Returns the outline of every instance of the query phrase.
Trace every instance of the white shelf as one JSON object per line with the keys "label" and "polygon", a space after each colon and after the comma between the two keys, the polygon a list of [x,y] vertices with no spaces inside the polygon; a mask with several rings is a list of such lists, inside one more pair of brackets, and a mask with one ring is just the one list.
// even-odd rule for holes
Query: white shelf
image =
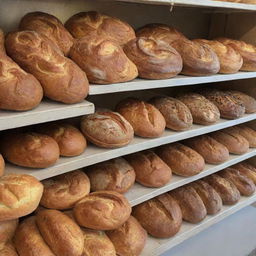
{"label": "white shelf", "polygon": [[[121,92],[130,91],[161,88],[174,87],[188,85],[192,85],[208,83],[227,81],[235,80],[252,78],[256,78],[256,72],[239,72],[235,74],[219,74],[210,76],[198,77],[187,76],[179,75],[174,78],[162,80],[154,80],[136,79],[132,81],[121,83],[105,85],[90,85],[89,90],[89,95],[97,95],[101,94]],[[256,4],[255,9],[256,11]]]}
{"label": "white shelf", "polygon": [[195,235],[204,230],[212,225],[217,223],[234,213],[256,201],[256,194],[252,195],[254,196],[248,197],[242,197],[239,202],[235,205],[231,206],[224,206],[220,213],[219,213],[214,216],[208,216],[199,224],[194,224],[183,222],[181,229],[178,234],[171,238],[167,239],[157,239],[149,236],[145,247],[141,255],[142,256],[156,256],[160,255],[166,251],[181,243],[187,239]]}
{"label": "white shelf", "polygon": [[4,111],[0,110],[0,130],[4,130],[14,128],[51,121],[84,115],[94,113],[94,104],[87,101],[84,101],[80,103],[69,105],[45,100],[40,103],[39,106],[32,110],[22,112]]}
{"label": "white shelf", "polygon": [[55,176],[64,173],[101,162],[121,156],[140,151],[152,148],[177,141],[196,136],[218,130],[228,127],[243,123],[256,119],[256,114],[251,114],[235,120],[226,120],[222,119],[215,124],[210,126],[194,125],[191,130],[180,132],[175,132],[170,130],[166,130],[162,136],[158,138],[150,139],[135,137],[132,142],[128,145],[124,147],[115,149],[105,149],[90,145],[85,151],[84,153],[79,156],[75,157],[61,157],[55,165],[51,167],[43,169],[34,169],[24,168],[8,164],[6,166],[6,173],[26,173],[34,176],[40,180]]}
{"label": "white shelf", "polygon": [[173,175],[172,180],[166,185],[160,188],[149,188],[136,183],[134,185],[125,195],[131,204],[133,206],[148,200],[166,192],[172,190],[176,188],[192,182],[219,171],[230,166],[250,158],[256,155],[256,149],[250,149],[250,151],[245,154],[241,155],[230,155],[229,160],[221,164],[217,165],[212,165],[206,164],[204,171],[197,175],[190,177],[184,177]]}

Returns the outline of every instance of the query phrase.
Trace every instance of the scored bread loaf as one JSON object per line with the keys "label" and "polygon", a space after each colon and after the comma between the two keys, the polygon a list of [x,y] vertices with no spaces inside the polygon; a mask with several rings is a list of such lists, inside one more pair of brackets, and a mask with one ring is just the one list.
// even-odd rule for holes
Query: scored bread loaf
{"label": "scored bread loaf", "polygon": [[158,238],[167,238],[175,235],[180,229],[182,222],[182,215],[181,210],[178,204],[172,197],[172,196],[167,193],[161,195],[140,204],[133,207],[132,215],[137,219],[145,230],[151,235]]}
{"label": "scored bread loaf", "polygon": [[232,129],[233,130],[235,131],[243,137],[249,142],[249,147],[253,148],[256,147],[256,131],[248,126],[242,124],[242,125],[237,126],[233,126]]}
{"label": "scored bread loaf", "polygon": [[254,166],[247,162],[242,162],[232,166],[232,168],[233,168],[239,171],[239,173],[245,176],[253,181],[256,186],[256,168]]}
{"label": "scored bread loaf", "polygon": [[61,51],[44,36],[34,31],[21,31],[17,32],[13,32],[8,34],[6,38],[6,45],[7,53],[23,68],[28,72],[34,75],[40,82],[43,88],[45,96],[53,100],[65,103],[75,103],[80,102],[87,96],[89,84],[85,73],[73,62],[64,56]]}
{"label": "scored bread loaf", "polygon": [[1,247],[0,248],[0,255],[3,256],[18,256],[17,252],[12,242],[9,242],[5,244]]}
{"label": "scored bread loaf", "polygon": [[10,219],[12,220],[1,221],[0,224],[0,248],[1,246],[1,245],[7,243],[5,242],[11,241],[13,237],[15,232],[18,225],[18,219]]}

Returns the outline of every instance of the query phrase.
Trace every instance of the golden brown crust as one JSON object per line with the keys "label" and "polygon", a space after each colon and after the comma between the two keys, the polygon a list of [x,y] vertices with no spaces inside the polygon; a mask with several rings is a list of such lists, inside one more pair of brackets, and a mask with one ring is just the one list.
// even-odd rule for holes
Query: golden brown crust
{"label": "golden brown crust", "polygon": [[0,177],[4,175],[5,166],[5,162],[3,157],[0,153]]}
{"label": "golden brown crust", "polygon": [[256,168],[254,166],[247,162],[242,162],[232,166],[232,168],[233,168],[239,171],[239,173],[245,176],[253,181],[256,186]]}
{"label": "golden brown crust", "polygon": [[174,173],[181,176],[191,176],[195,175],[199,173],[204,169],[205,165],[205,164],[204,160],[202,156],[192,149],[180,143],[171,143],[173,144],[166,145],[161,147],[156,150],[156,152],[165,163],[170,167],[173,172]]}
{"label": "golden brown crust", "polygon": [[126,145],[130,143],[134,136],[134,132],[132,127],[128,121],[122,116],[119,113],[110,111],[97,111],[93,114],[87,115],[82,118],[80,126],[81,126],[81,130],[87,139],[94,144],[100,147],[110,148],[121,147]]}
{"label": "golden brown crust", "polygon": [[107,37],[111,40],[115,40],[117,42],[121,45],[123,45],[129,41],[135,38],[135,33],[132,27],[127,23],[117,18],[108,16],[94,11],[87,12],[81,12],[76,14],[71,17],[66,21],[65,26],[74,37],[78,39],[87,36],[99,34],[97,35],[103,35]]}
{"label": "golden brown crust", "polygon": [[74,40],[70,33],[66,30],[64,26],[58,18],[52,15],[46,13],[40,12],[30,12],[32,13],[27,13],[21,20],[19,26],[20,30],[30,30],[35,31],[45,36],[57,46],[59,47],[64,54],[64,55],[68,55],[69,51],[73,44]]}
{"label": "golden brown crust", "polygon": [[135,181],[135,172],[132,166],[123,158],[119,157],[114,159],[97,164],[86,168],[86,172],[90,179],[91,187],[91,191],[95,191],[106,190],[115,191],[120,193],[124,193],[128,191]]}
{"label": "golden brown crust", "polygon": [[8,34],[6,38],[6,48],[9,55],[23,68],[28,72],[34,75],[40,82],[44,90],[44,95],[50,99],[66,103],[76,103],[81,101],[88,95],[88,81],[85,73],[73,62],[64,56],[60,50],[46,38],[42,35],[34,31],[20,31],[18,32],[13,32]]}
{"label": "golden brown crust", "polygon": [[239,3],[252,4],[256,4],[256,0],[239,0]]}
{"label": "golden brown crust", "polygon": [[9,220],[0,222],[0,245],[12,240],[13,237],[16,229],[18,225],[18,219],[11,219],[13,220]]}
{"label": "golden brown crust", "polygon": [[147,137],[151,138],[154,137],[158,137],[162,135],[165,129],[166,123],[164,118],[160,111],[152,105],[146,102],[137,99],[131,98],[127,98],[118,103],[116,107],[116,111],[120,113],[132,126],[136,135],[143,137]]}
{"label": "golden brown crust", "polygon": [[217,122],[220,118],[220,113],[218,108],[210,101],[203,96],[199,94],[195,93],[186,93],[176,98],[179,100],[183,102],[189,109],[192,115],[193,119],[193,123],[205,125],[209,125]]}
{"label": "golden brown crust", "polygon": [[127,199],[122,195],[116,192],[112,191],[97,191],[99,192],[94,192],[85,197],[81,201],[77,203],[73,210],[73,213],[76,220],[81,226],[93,229],[102,230],[110,230],[115,229],[121,226],[129,217],[131,213],[131,207]]}
{"label": "golden brown crust", "polygon": [[159,96],[160,97],[155,97],[148,101],[152,104],[161,112],[165,119],[166,123],[166,127],[177,131],[181,131],[189,129],[192,125],[193,121],[192,115],[191,115],[190,111],[186,105],[180,101],[176,99],[171,97]]}
{"label": "golden brown crust", "polygon": [[172,172],[168,165],[159,157],[152,151],[147,150],[149,151],[144,151],[132,154],[125,157],[127,160],[133,167],[135,171],[136,175],[136,181],[141,184],[148,187],[161,187],[168,183],[171,179],[172,175]]}
{"label": "golden brown crust", "polygon": [[29,175],[21,174],[9,174],[1,177],[0,180],[0,221],[15,219],[29,214],[34,211],[37,207],[40,201],[43,191],[43,185],[35,178]]}
{"label": "golden brown crust", "polygon": [[26,167],[37,168],[45,168],[50,166],[54,164],[59,158],[59,149],[58,145],[55,140],[48,136],[43,134],[35,133],[29,132],[31,133],[20,133],[10,134],[3,137],[1,144],[1,151],[4,157],[10,162],[17,165]]}
{"label": "golden brown crust", "polygon": [[139,256],[143,249],[145,245],[147,237],[147,233],[136,219],[132,216],[130,216],[128,220],[120,227],[117,229],[111,231],[107,231],[107,234],[110,239],[114,245],[116,249],[117,255],[128,256]]}
{"label": "golden brown crust", "polygon": [[135,39],[128,42],[124,47],[124,52],[133,63],[138,67],[139,77],[149,79],[167,79],[175,76],[181,72],[182,68],[182,61],[181,57],[177,51],[169,45],[162,41],[157,40],[144,37],[139,37]]}
{"label": "golden brown crust", "polygon": [[41,205],[47,208],[55,209],[60,210],[69,209],[73,207],[80,200],[84,197],[89,194],[90,190],[90,183],[89,179],[85,173],[79,170],[67,173],[44,180],[42,182],[44,186],[44,192],[40,202]]}
{"label": "golden brown crust", "polygon": [[173,198],[170,194],[166,193],[147,201],[133,207],[132,215],[136,218],[147,232],[151,235],[158,238],[167,238],[175,235],[180,229],[182,222],[182,215],[181,210],[177,202]]}
{"label": "golden brown crust", "polygon": [[56,210],[44,210],[38,212],[36,216],[36,223],[41,234],[43,238],[49,246],[56,256],[81,256],[84,248],[84,239],[83,234],[80,228],[72,219],[61,212]]}
{"label": "golden brown crust", "polygon": [[[0,255],[3,256],[18,256],[17,252],[12,242],[10,242],[5,244],[1,247],[0,248]],[[21,254],[20,256],[22,256]]]}
{"label": "golden brown crust", "polygon": [[236,126],[232,127],[232,130],[236,131],[239,134],[246,139],[249,143],[249,147],[254,148],[256,147],[256,131],[249,127],[245,125],[238,125],[240,126]]}

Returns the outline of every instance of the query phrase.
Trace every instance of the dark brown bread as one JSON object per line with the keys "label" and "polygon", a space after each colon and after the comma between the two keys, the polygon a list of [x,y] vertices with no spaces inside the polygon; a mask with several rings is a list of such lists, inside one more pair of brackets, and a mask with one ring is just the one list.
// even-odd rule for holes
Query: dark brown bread
{"label": "dark brown bread", "polygon": [[253,181],[256,186],[256,170],[255,166],[254,166],[251,164],[247,162],[242,162],[232,166],[232,168],[233,168],[239,171],[240,173]]}
{"label": "dark brown bread", "polygon": [[256,131],[248,126],[242,124],[242,125],[237,126],[233,126],[232,129],[233,130],[235,131],[240,135],[246,139],[249,143],[249,147],[254,148],[256,147]]}

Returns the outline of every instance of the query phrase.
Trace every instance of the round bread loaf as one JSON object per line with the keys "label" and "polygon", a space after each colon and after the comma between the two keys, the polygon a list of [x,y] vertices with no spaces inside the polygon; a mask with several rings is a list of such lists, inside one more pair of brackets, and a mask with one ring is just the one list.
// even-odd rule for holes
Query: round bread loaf
{"label": "round bread loaf", "polygon": [[149,102],[152,104],[161,112],[165,119],[166,123],[166,127],[173,130],[180,131],[186,130],[190,128],[192,126],[193,120],[192,116],[190,111],[186,105],[180,101],[176,99],[171,97],[167,97],[163,96],[164,97],[156,97],[152,98]]}
{"label": "round bread loaf", "polygon": [[43,191],[43,186],[37,179],[32,176],[24,174],[9,174],[1,177],[0,180],[0,221],[10,220],[15,219],[27,215],[31,213],[36,209],[39,204]]}
{"label": "round bread loaf", "polygon": [[[46,243],[40,233],[36,224],[36,218],[37,217],[34,216],[27,218],[19,224],[18,228],[15,234],[14,241],[15,246],[19,254],[19,256],[28,256],[32,255],[39,256],[56,256]],[[59,235],[59,231],[56,235],[57,236]]]}
{"label": "round bread loaf", "polygon": [[239,201],[240,197],[240,192],[232,182],[216,174],[214,174],[203,179],[205,181],[211,185],[217,192],[220,196],[224,205],[231,205],[235,204]]}
{"label": "round bread loaf", "polygon": [[197,39],[192,41],[196,42],[200,42],[199,43],[208,45],[217,55],[220,63],[220,69],[219,73],[227,74],[231,73],[235,73],[239,71],[241,68],[243,64],[243,59],[239,52],[238,52],[228,45],[224,45],[224,44],[216,40]]}
{"label": "round bread loaf", "polygon": [[168,193],[176,200],[180,207],[182,212],[182,216],[184,220],[193,223],[197,223],[201,221],[206,217],[207,213],[203,200],[200,197],[196,191],[192,186],[184,186],[176,189]]}
{"label": "round bread loaf", "polygon": [[59,149],[58,145],[55,140],[48,136],[43,134],[35,133],[29,132],[31,133],[17,133],[5,135],[2,140],[1,145],[1,151],[4,157],[7,160],[12,163],[21,166],[35,168],[45,168],[50,166],[54,164],[59,158]]}
{"label": "round bread loaf", "polygon": [[144,151],[132,154],[125,157],[134,169],[136,174],[136,181],[141,184],[148,187],[161,187],[168,183],[171,179],[172,175],[172,172],[168,165],[159,157],[153,152],[148,150],[149,151]]}
{"label": "round bread loaf", "polygon": [[5,166],[5,162],[1,154],[0,155],[0,177],[4,175]]}
{"label": "round bread loaf", "polygon": [[74,216],[79,225],[89,228],[93,229],[102,230],[112,230],[117,228],[121,226],[129,217],[131,213],[131,207],[129,203],[126,198],[122,195],[116,192],[112,191],[101,191],[97,192],[94,192],[85,197],[81,201],[77,203],[73,210]]}
{"label": "round bread loaf", "polygon": [[44,190],[43,195],[40,202],[41,205],[47,208],[55,209],[60,210],[69,209],[73,207],[80,200],[84,197],[89,194],[90,190],[90,182],[86,174],[79,170],[67,173],[44,180],[42,182],[44,186]]}
{"label": "round bread loaf", "polygon": [[86,140],[82,133],[74,126],[66,123],[60,124],[56,124],[52,123],[50,124],[41,126],[38,130],[39,133],[45,134],[53,138],[58,144],[60,151],[60,155],[63,156],[77,156],[84,152],[85,149],[87,145]]}
{"label": "round bread loaf", "polygon": [[117,42],[121,45],[123,45],[129,41],[135,38],[135,33],[132,27],[127,23],[117,18],[108,16],[94,11],[90,11],[88,12],[81,12],[76,14],[71,17],[66,21],[65,26],[74,37],[79,39],[89,35],[94,35],[96,34],[105,36],[109,39],[113,40]]}
{"label": "round bread loaf", "polygon": [[182,222],[182,215],[181,210],[177,202],[167,193],[166,193],[142,203],[133,207],[132,215],[136,218],[147,232],[151,235],[158,238],[167,238],[175,235],[180,229]]}
{"label": "round bread loaf", "polygon": [[111,231],[107,231],[107,234],[110,239],[114,245],[116,249],[117,255],[128,256],[139,256],[141,253],[146,243],[147,235],[147,233],[136,219],[132,216],[129,217],[129,218],[122,226],[117,229]]}
{"label": "round bread loaf", "polygon": [[81,119],[81,129],[86,138],[91,142],[96,145],[100,147],[109,148],[121,147],[126,145],[130,143],[134,136],[134,132],[132,127],[128,121],[122,116],[118,113],[110,111],[96,111],[96,113],[85,116]]}
{"label": "round bread loaf", "polygon": [[[7,243],[5,244],[1,247],[0,248],[0,255],[3,256],[18,256],[17,252],[13,244],[11,243]],[[21,254],[20,256],[22,256]]]}
{"label": "round bread loaf", "polygon": [[193,122],[197,124],[208,125],[210,125],[217,122],[220,118],[220,113],[218,108],[210,101],[203,96],[199,94],[195,93],[188,93],[182,95],[178,97],[178,100],[182,101],[189,109],[191,113],[193,118]]}
{"label": "round bread loaf", "polygon": [[136,135],[143,137],[147,137],[151,138],[154,137],[158,137],[162,135],[165,129],[166,123],[164,118],[160,111],[152,105],[146,102],[136,99],[131,98],[127,98],[118,103],[116,107],[116,111],[120,113],[132,126]]}
{"label": "round bread loaf", "polygon": [[205,166],[205,162],[202,156],[192,149],[180,143],[171,143],[173,144],[166,145],[161,147],[156,150],[156,152],[165,163],[170,167],[173,172],[174,173],[181,176],[191,176],[195,175],[199,173],[203,170]]}
{"label": "round bread loaf", "polygon": [[92,166],[86,167],[86,172],[90,179],[91,187],[91,191],[97,191],[106,190],[115,191],[120,193],[124,193],[128,191],[135,181],[135,172],[132,166],[123,158],[119,157],[108,161],[102,162]]}
{"label": "round bread loaf", "polygon": [[81,256],[83,252],[84,246],[84,239],[83,234],[80,228],[72,219],[61,212],[56,210],[44,210],[38,212],[36,216],[36,223],[41,234],[43,238],[49,246],[56,256],[70,256],[72,255],[77,256]]}
{"label": "round bread loaf", "polygon": [[249,127],[245,125],[240,125],[238,126],[233,126],[232,129],[233,130],[235,131],[243,137],[249,142],[249,147],[254,148],[256,147],[256,131]]}
{"label": "round bread loaf", "polygon": [[256,168],[254,166],[247,162],[242,162],[232,166],[232,168],[233,168],[239,171],[239,173],[253,181],[256,186]]}
{"label": "round bread loaf", "polygon": [[136,65],[138,69],[139,77],[149,79],[167,79],[175,76],[181,72],[182,68],[182,58],[176,50],[166,43],[162,41],[157,41],[157,40],[144,37],[139,37],[128,42],[124,47],[124,52],[132,62]]}
{"label": "round bread loaf", "polygon": [[229,151],[226,146],[225,146],[217,141],[211,137],[207,135],[203,135],[201,136],[195,137],[184,141],[185,145],[186,145],[193,149],[201,155],[204,159],[206,163],[213,164],[219,164],[224,162],[229,159]]}
{"label": "round bread loaf", "polygon": [[198,180],[198,181],[191,183],[190,187],[191,186],[192,186],[198,194],[202,200],[204,204],[207,211],[207,214],[213,215],[217,213],[221,210],[222,206],[222,200],[220,196],[213,187],[209,185],[209,184],[202,180]]}
{"label": "round bread loaf", "polygon": [[9,220],[0,222],[0,247],[3,244],[7,243],[7,242],[12,240],[13,237],[15,232],[18,225],[18,219],[11,219],[13,220]]}

